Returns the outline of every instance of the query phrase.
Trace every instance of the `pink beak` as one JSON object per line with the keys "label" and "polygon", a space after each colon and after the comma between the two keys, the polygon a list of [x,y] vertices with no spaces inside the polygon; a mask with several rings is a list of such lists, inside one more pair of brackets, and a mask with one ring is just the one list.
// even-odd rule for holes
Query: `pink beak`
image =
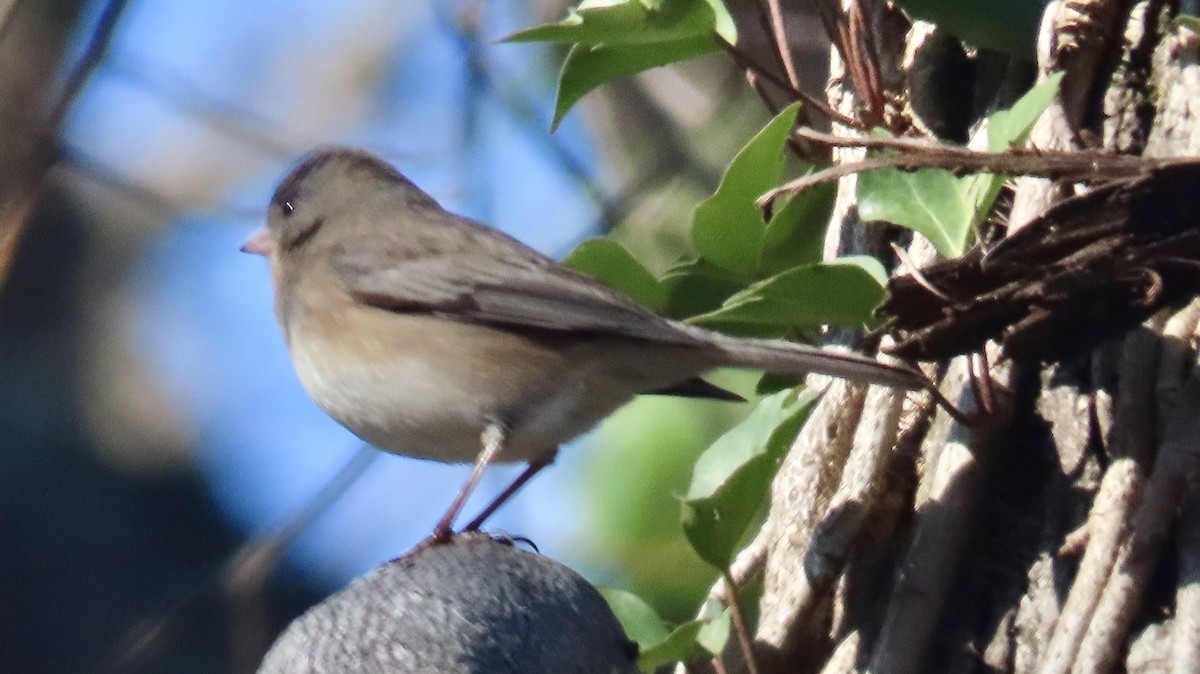
{"label": "pink beak", "polygon": [[241,252],[265,256],[269,256],[273,246],[268,229],[264,226],[257,230],[245,243],[240,249]]}

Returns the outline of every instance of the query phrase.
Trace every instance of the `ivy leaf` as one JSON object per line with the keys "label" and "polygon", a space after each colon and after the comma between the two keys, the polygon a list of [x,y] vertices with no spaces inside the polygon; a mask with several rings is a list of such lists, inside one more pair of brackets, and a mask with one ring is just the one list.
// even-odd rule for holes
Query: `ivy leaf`
{"label": "ivy leaf", "polygon": [[745,288],[751,282],[748,276],[730,272],[702,259],[680,260],[666,271],[661,281],[668,289],[668,300],[665,314],[672,317],[685,318],[715,310],[731,295]]}
{"label": "ivy leaf", "polygon": [[[991,115],[986,123],[989,152],[1003,152],[1024,143],[1037,120],[1050,105],[1058,91],[1064,74],[1060,72],[1052,74],[1021,97],[1010,109],[998,111]],[[988,174],[984,173],[964,177],[960,179],[967,187],[968,198],[973,207],[972,227],[978,226],[986,219],[1007,176],[1000,174]]]}
{"label": "ivy leaf", "polygon": [[604,598],[628,637],[639,644],[639,669],[644,672],[652,672],[664,665],[689,659],[701,649],[696,637],[706,628],[707,621],[690,621],[669,630],[667,624],[647,602],[635,594],[616,588],[597,587],[600,594]]}
{"label": "ivy leaf", "polygon": [[726,42],[732,45],[736,44],[738,38],[735,21],[725,5],[723,0],[705,0],[713,13],[714,17],[714,29],[717,35]]}
{"label": "ivy leaf", "polygon": [[664,665],[688,660],[701,651],[701,647],[697,642],[697,637],[706,624],[701,621],[689,621],[678,626],[662,641],[639,650],[638,667],[643,672],[652,673]]}
{"label": "ivy leaf", "polygon": [[[944,257],[957,257],[965,251],[975,227],[982,222],[990,211],[1006,177],[1002,175],[977,174],[959,178],[942,169],[923,169],[916,171],[886,169],[860,174],[858,181],[858,202],[860,217],[865,221],[884,220],[912,229],[927,237]],[[1062,76],[1056,73],[1026,93],[1010,109],[994,113],[988,120],[988,149],[999,153],[1024,142],[1037,119],[1052,101],[1057,92]]]}
{"label": "ivy leaf", "polygon": [[1001,110],[992,114],[987,122],[988,148],[989,152],[1002,152],[1023,144],[1036,121],[1049,106],[1058,92],[1064,72],[1056,72],[1029,90],[1007,110]]}
{"label": "ivy leaf", "polygon": [[956,257],[962,254],[969,238],[974,210],[968,196],[966,185],[947,170],[928,168],[915,171],[887,169],[863,173],[858,176],[857,195],[859,214],[863,222],[885,221],[909,228],[925,236],[941,254],[947,257]]}
{"label": "ivy leaf", "polygon": [[785,197],[777,206],[773,215],[764,232],[758,268],[763,274],[774,274],[797,265],[819,262],[822,258],[825,233],[831,218],[836,194],[836,185],[832,181],[812,186],[796,197]]}
{"label": "ivy leaf", "polygon": [[756,270],[766,227],[761,211],[755,203],[757,197],[778,182],[784,163],[783,147],[796,122],[800,104],[794,102],[778,114],[739,151],[726,170],[716,192],[697,207],[694,216],[692,234],[694,243],[703,258],[730,271],[749,274]]}
{"label": "ivy leaf", "polygon": [[594,238],[582,242],[561,262],[627,295],[644,306],[657,312],[663,309],[667,302],[667,287],[645,268],[626,248],[616,241],[605,238]]}
{"label": "ivy leaf", "polygon": [[545,41],[572,44],[561,71],[552,127],[556,127],[572,106],[591,90],[614,79],[718,50],[717,37],[733,44],[737,38],[732,18],[720,0],[584,0],[561,21],[533,27],[514,34],[504,39],[513,42]]}
{"label": "ivy leaf", "polygon": [[769,486],[780,461],[806,419],[818,397],[814,392],[787,390],[763,399],[743,421],[720,437],[697,461],[686,497],[681,503],[681,521],[686,537],[703,560],[720,569],[727,568],[747,528],[764,503]]}
{"label": "ivy leaf", "polygon": [[605,587],[597,587],[598,591],[607,603],[628,637],[642,645],[653,645],[666,640],[670,631],[665,622],[650,604],[635,594],[621,589]]}
{"label": "ivy leaf", "polygon": [[781,329],[772,332],[782,333],[829,324],[847,326],[863,326],[872,323],[874,310],[883,300],[887,275],[880,262],[871,256],[852,256],[825,263],[801,265],[755,284],[731,296],[717,310],[691,317],[687,322],[712,327],[733,324],[751,324],[773,326]]}
{"label": "ivy leaf", "polygon": [[570,49],[561,70],[552,126],[552,132],[573,106],[588,93],[601,85],[618,78],[713,52],[718,47],[708,34],[671,40],[641,44],[592,45],[576,44]]}
{"label": "ivy leaf", "polygon": [[662,0],[651,7],[637,0],[585,0],[569,12],[566,18],[558,22],[532,27],[506,37],[503,41],[516,42],[546,41],[594,46],[601,45],[646,44],[712,34],[717,20],[710,4],[704,0]]}
{"label": "ivy leaf", "polygon": [[731,625],[731,611],[727,608],[723,608],[715,617],[707,622],[697,635],[696,639],[697,643],[712,655],[720,655],[723,651],[730,635]]}

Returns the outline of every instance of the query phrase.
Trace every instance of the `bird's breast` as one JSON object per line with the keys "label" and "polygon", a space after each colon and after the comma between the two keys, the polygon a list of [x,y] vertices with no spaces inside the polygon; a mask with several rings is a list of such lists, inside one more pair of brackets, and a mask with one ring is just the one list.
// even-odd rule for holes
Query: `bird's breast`
{"label": "bird's breast", "polygon": [[425,315],[403,314],[365,307],[357,307],[319,324],[294,315],[288,334],[289,349],[299,378],[315,402],[348,429],[375,446],[394,453],[451,462],[472,462],[479,450],[483,428],[496,420],[512,424],[511,435],[499,460],[503,462],[526,461],[577,435],[596,421],[587,408],[592,404],[586,381],[574,375],[580,368],[561,352],[511,332]]}

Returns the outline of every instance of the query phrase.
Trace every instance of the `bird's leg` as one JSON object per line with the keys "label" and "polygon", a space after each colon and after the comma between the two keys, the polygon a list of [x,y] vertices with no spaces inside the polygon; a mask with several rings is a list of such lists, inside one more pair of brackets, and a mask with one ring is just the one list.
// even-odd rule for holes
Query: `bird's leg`
{"label": "bird's leg", "polygon": [[524,471],[477,516],[471,522],[467,524],[463,531],[475,531],[502,505],[515,494],[536,474],[555,460],[558,448],[554,448],[535,460],[531,461]]}
{"label": "bird's leg", "polygon": [[464,506],[467,500],[478,484],[487,468],[495,459],[503,447],[506,436],[506,428],[502,423],[492,422],[485,427],[481,435],[482,448],[476,459],[472,470],[466,482],[458,493],[447,511],[436,525],[430,540],[434,543],[443,543],[449,541],[453,534],[452,524]]}

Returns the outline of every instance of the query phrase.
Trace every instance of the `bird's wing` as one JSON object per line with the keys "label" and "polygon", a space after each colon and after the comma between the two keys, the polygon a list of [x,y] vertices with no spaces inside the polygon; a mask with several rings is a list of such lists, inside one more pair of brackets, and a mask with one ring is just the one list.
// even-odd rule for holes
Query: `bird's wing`
{"label": "bird's wing", "polygon": [[485,240],[443,251],[402,250],[385,244],[353,245],[336,250],[332,262],[334,270],[359,302],[398,312],[433,313],[462,320],[519,329],[622,336],[666,343],[703,344],[697,334],[651,312],[626,297],[595,280],[560,265],[507,237],[495,238],[488,232]]}

